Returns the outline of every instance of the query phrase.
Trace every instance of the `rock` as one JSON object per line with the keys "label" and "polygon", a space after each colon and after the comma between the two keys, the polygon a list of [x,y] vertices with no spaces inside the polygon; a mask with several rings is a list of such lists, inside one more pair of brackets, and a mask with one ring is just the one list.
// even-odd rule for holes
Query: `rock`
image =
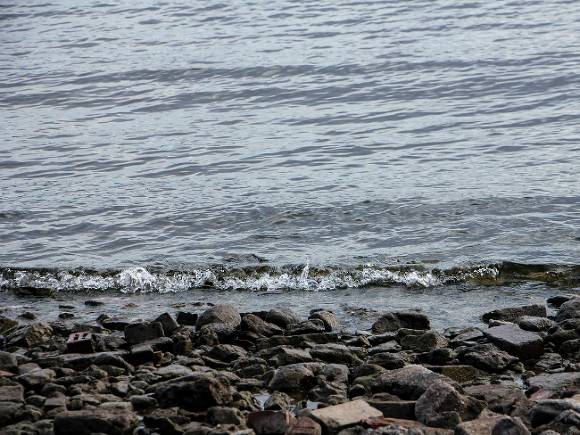
{"label": "rock", "polygon": [[180,364],[171,364],[160,368],[156,371],[156,375],[157,375],[164,379],[173,379],[193,375],[193,371],[191,368],[184,366]]}
{"label": "rock", "polygon": [[123,435],[132,433],[138,422],[137,414],[127,411],[118,411],[95,409],[90,410],[66,411],[57,415],[54,421],[54,431],[55,435],[88,435],[98,433],[104,433],[114,435]]}
{"label": "rock", "polygon": [[531,388],[548,390],[553,391],[558,391],[565,388],[572,387],[580,387],[580,372],[561,372],[563,373],[542,374],[526,379]]}
{"label": "rock", "polygon": [[447,339],[442,335],[434,331],[429,331],[419,335],[407,335],[401,339],[400,343],[403,348],[412,350],[416,352],[428,352],[434,349],[446,347],[448,343]]}
{"label": "rock", "polygon": [[138,411],[141,411],[157,407],[158,403],[154,397],[147,395],[134,395],[130,397],[130,402],[134,409]]}
{"label": "rock", "polygon": [[4,335],[9,333],[13,330],[19,326],[19,322],[13,319],[8,318],[6,317],[0,316],[0,335]]}
{"label": "rock", "polygon": [[46,323],[35,323],[16,331],[8,337],[8,344],[13,346],[34,347],[46,343],[53,335],[53,329]]}
{"label": "rock", "polygon": [[18,368],[18,361],[16,357],[13,353],[5,352],[0,351],[0,370],[5,370],[11,372],[16,372]]}
{"label": "rock", "polygon": [[286,435],[322,435],[322,430],[320,424],[308,417],[300,416],[291,424],[286,433]]}
{"label": "rock", "polygon": [[87,306],[91,307],[95,307],[104,305],[104,303],[103,301],[95,300],[87,300],[83,303]]}
{"label": "rock", "polygon": [[580,433],[580,413],[573,410],[566,410],[561,413],[553,420],[545,425],[535,428],[534,432],[539,433],[542,435],[576,435]]}
{"label": "rock", "polygon": [[362,364],[362,360],[347,347],[341,344],[320,344],[322,345],[317,345],[310,349],[310,353],[314,358],[325,362],[352,365],[358,365]]}
{"label": "rock", "polygon": [[197,322],[198,318],[198,314],[196,313],[181,311],[179,311],[176,316],[176,320],[179,325],[191,326],[195,326]]}
{"label": "rock", "polygon": [[355,400],[338,405],[326,407],[308,412],[308,416],[320,424],[326,433],[334,433],[338,432],[342,429],[348,427],[353,426],[369,418],[376,417],[382,417],[382,413],[378,410],[362,400]]}
{"label": "rock", "polygon": [[519,418],[511,418],[487,411],[483,411],[477,419],[459,424],[455,429],[454,435],[481,435],[485,434],[504,435],[530,435],[529,431],[524,425]]}
{"label": "rock", "polygon": [[484,408],[484,403],[476,399],[460,394],[455,388],[448,384],[443,382],[432,383],[416,402],[415,413],[417,420],[428,426],[447,428],[453,428],[463,421],[471,420],[477,417]]}
{"label": "rock", "polygon": [[247,422],[248,426],[253,429],[256,435],[283,435],[294,421],[294,417],[290,412],[284,411],[255,411],[257,412],[252,412],[248,415]]}
{"label": "rock", "polygon": [[530,431],[528,429],[521,420],[517,417],[512,418],[508,417],[503,417],[496,423],[491,432],[491,435],[530,435]]}
{"label": "rock", "polygon": [[408,401],[400,400],[396,401],[392,400],[380,400],[371,398],[366,401],[373,407],[381,411],[384,417],[402,419],[415,420],[415,409],[416,401]]}
{"label": "rock", "polygon": [[498,320],[510,322],[515,321],[524,316],[547,317],[547,311],[545,305],[534,304],[530,305],[517,307],[513,307],[495,310],[486,313],[482,315],[482,319],[485,323],[489,323],[490,320]]}
{"label": "rock", "polygon": [[273,376],[268,386],[271,390],[280,391],[296,392],[301,391],[307,391],[315,385],[316,385],[316,377],[312,369],[314,363],[309,364],[293,364],[281,367],[275,371]]}
{"label": "rock", "polygon": [[315,311],[310,313],[309,320],[316,319],[321,320],[323,323],[326,331],[330,332],[339,329],[339,322],[334,312],[330,311],[321,310]]}
{"label": "rock", "polygon": [[388,370],[392,370],[404,367],[410,360],[408,354],[402,352],[394,353],[385,352],[376,354],[370,357],[368,361],[369,364],[374,364],[382,367]]}
{"label": "rock", "polygon": [[580,297],[576,297],[566,302],[561,305],[555,318],[556,322],[560,323],[568,319],[573,319],[580,318]]}
{"label": "rock", "polygon": [[235,361],[240,358],[247,357],[247,351],[239,346],[231,345],[221,344],[219,345],[213,346],[207,355],[220,361],[229,362]]}
{"label": "rock", "polygon": [[274,308],[269,311],[266,315],[266,321],[274,324],[284,329],[289,329],[291,328],[300,322],[300,318],[290,309],[286,308]]}
{"label": "rock", "polygon": [[214,426],[218,425],[231,424],[238,426],[245,426],[246,420],[240,410],[235,408],[230,407],[218,406],[214,406],[207,409],[207,422]]}
{"label": "rock", "polygon": [[518,321],[518,325],[521,329],[534,332],[547,331],[553,327],[557,325],[554,321],[545,317],[522,316]]}
{"label": "rock", "polygon": [[450,379],[418,365],[409,365],[403,368],[390,371],[384,372],[375,377],[371,385],[371,389],[375,392],[387,392],[395,395],[402,399],[409,400],[417,400],[427,389],[432,384],[437,381],[448,383],[459,388],[459,385]]}
{"label": "rock", "polygon": [[23,384],[26,388],[30,389],[39,388],[52,380],[57,376],[54,370],[48,369],[38,369],[21,375],[17,378],[19,382]]}
{"label": "rock", "polygon": [[264,404],[264,410],[271,410],[276,411],[280,410],[283,411],[287,411],[291,410],[292,406],[292,399],[286,394],[282,392],[274,391],[268,398]]}
{"label": "rock", "polygon": [[11,424],[21,420],[26,416],[26,411],[24,406],[22,403],[6,402],[0,402],[0,429]]}
{"label": "rock", "polygon": [[538,334],[523,330],[515,325],[504,325],[502,326],[492,327],[485,331],[485,333],[489,340],[501,349],[524,360],[537,358],[541,356],[544,351],[543,340]]}
{"label": "rock", "polygon": [[465,393],[475,398],[486,402],[490,411],[501,414],[513,415],[529,407],[530,402],[522,390],[509,385],[495,384],[484,384],[473,386],[465,387]]}
{"label": "rock", "polygon": [[201,330],[203,326],[219,335],[230,335],[241,325],[241,317],[237,309],[231,305],[216,305],[200,315],[196,324],[196,329]]}
{"label": "rock", "polygon": [[24,402],[24,391],[21,385],[6,385],[4,386],[0,386],[0,402]]}
{"label": "rock", "polygon": [[472,346],[485,339],[485,336],[482,330],[478,328],[468,328],[463,330],[458,334],[454,336],[450,343],[453,346]]}
{"label": "rock", "polygon": [[154,392],[154,396],[162,407],[178,406],[188,410],[197,411],[204,410],[211,406],[222,405],[228,405],[232,399],[232,394],[230,386],[211,374],[194,374],[193,375],[179,378],[161,384],[156,386]]}
{"label": "rock", "polygon": [[140,322],[138,323],[132,323],[126,326],[124,331],[125,335],[125,340],[130,344],[136,344],[155,339],[164,336],[164,331],[161,323],[157,322]]}
{"label": "rock", "polygon": [[103,316],[99,316],[98,320],[103,327],[109,330],[120,331],[124,331],[125,329],[130,323],[128,320],[122,318],[114,317],[112,318],[105,315]]}
{"label": "rock", "polygon": [[387,332],[392,332],[402,328],[407,328],[421,330],[430,330],[430,323],[428,317],[420,311],[399,311],[397,312],[391,312],[383,314],[372,326],[372,332],[375,334],[381,334]]}
{"label": "rock", "polygon": [[288,335],[299,335],[317,333],[325,333],[326,329],[323,321],[318,319],[312,319],[314,320],[309,320],[301,322],[296,325],[288,331]]}
{"label": "rock", "polygon": [[253,332],[261,336],[269,337],[273,335],[282,334],[284,330],[280,327],[271,323],[269,323],[257,316],[252,314],[247,314],[242,317],[241,328],[244,331],[248,331]]}
{"label": "rock", "polygon": [[580,402],[572,399],[550,399],[539,401],[533,406],[529,413],[530,422],[534,428],[550,422],[565,411],[571,410],[577,413],[580,413]]}
{"label": "rock", "polygon": [[573,340],[569,340],[562,343],[559,348],[559,352],[563,355],[577,355],[580,351],[580,339],[575,339]]}
{"label": "rock", "polygon": [[308,350],[304,349],[291,348],[285,347],[280,347],[278,353],[270,360],[278,367],[293,364],[311,362],[314,360],[312,356]]}
{"label": "rock", "polygon": [[402,347],[394,340],[390,341],[388,341],[375,346],[368,350],[369,355],[372,355],[380,353],[391,352],[398,352],[402,350]]}
{"label": "rock", "polygon": [[161,323],[164,334],[168,336],[172,334],[175,330],[179,328],[179,325],[173,317],[168,313],[163,313],[154,320],[154,322]]}
{"label": "rock", "polygon": [[67,351],[71,353],[95,353],[95,341],[92,334],[87,332],[77,332],[69,335],[67,342]]}
{"label": "rock", "polygon": [[504,370],[514,363],[518,361],[518,358],[513,356],[506,352],[499,349],[492,344],[478,344],[478,345],[458,350],[458,358],[461,362],[472,365],[480,369],[490,372],[500,372]]}
{"label": "rock", "polygon": [[453,365],[431,366],[426,367],[435,372],[443,375],[447,377],[460,384],[463,384],[472,382],[479,377],[480,377],[481,373],[478,369],[470,365],[459,365],[451,364]]}

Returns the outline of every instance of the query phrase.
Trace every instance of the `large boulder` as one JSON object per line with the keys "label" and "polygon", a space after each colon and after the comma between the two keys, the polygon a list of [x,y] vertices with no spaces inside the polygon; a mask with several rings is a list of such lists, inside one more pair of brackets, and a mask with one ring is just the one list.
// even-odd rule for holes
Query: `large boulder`
{"label": "large boulder", "polygon": [[57,415],[54,421],[54,431],[55,435],[88,435],[96,433],[101,433],[113,435],[125,435],[131,433],[138,423],[138,417],[134,412],[109,409],[93,409],[89,410],[67,411]]}
{"label": "large boulder", "polygon": [[159,322],[138,322],[136,323],[132,323],[126,326],[124,331],[126,340],[128,344],[132,345],[159,338],[164,336],[164,332],[162,324]]}
{"label": "large boulder", "polygon": [[382,315],[372,326],[372,332],[375,334],[382,334],[388,332],[393,332],[402,328],[406,328],[420,330],[426,330],[430,329],[430,322],[427,316],[423,313],[419,311],[398,311],[394,312],[389,312]]}
{"label": "large boulder", "polygon": [[513,322],[524,316],[547,317],[546,305],[534,304],[532,305],[505,308],[491,311],[482,315],[482,320],[487,323],[491,320],[498,320],[510,322]]}
{"label": "large boulder", "polygon": [[331,311],[318,310],[311,313],[309,317],[310,320],[317,319],[322,321],[324,325],[326,331],[330,332],[339,328],[339,322],[337,317],[335,313]]}
{"label": "large boulder", "polygon": [[419,335],[407,335],[402,338],[400,343],[403,348],[412,350],[416,352],[428,352],[440,348],[446,347],[448,343],[447,339],[442,335],[434,331],[428,331]]}
{"label": "large boulder", "polygon": [[580,318],[580,297],[576,297],[562,304],[559,309],[555,320],[559,323],[565,320],[570,319]]}
{"label": "large boulder", "polygon": [[300,319],[291,309],[287,308],[272,308],[266,315],[266,321],[274,324],[284,329],[289,329],[300,323]]}
{"label": "large boulder", "polygon": [[428,426],[446,428],[453,428],[463,421],[468,421],[477,417],[484,408],[484,402],[478,400],[461,394],[452,386],[444,382],[433,382],[416,402],[415,409],[415,413],[417,420]]}
{"label": "large boulder", "polygon": [[507,324],[499,326],[493,327],[486,330],[485,333],[489,340],[501,349],[524,360],[538,358],[544,353],[544,344],[541,336],[533,332],[525,331],[515,325]]}
{"label": "large boulder", "polygon": [[231,305],[217,305],[202,313],[199,317],[196,324],[196,328],[199,330],[204,326],[220,334],[230,334],[236,330],[241,324],[241,317],[237,309]]}
{"label": "large boulder", "polygon": [[506,352],[499,349],[492,344],[481,344],[466,348],[458,349],[458,358],[461,362],[472,365],[480,369],[490,372],[500,372],[504,370],[514,363],[518,361],[517,357],[513,356]]}
{"label": "large boulder", "polygon": [[417,365],[410,365],[403,368],[381,373],[373,379],[370,386],[373,392],[384,392],[396,395],[401,399],[410,400],[416,400],[428,389],[430,385],[437,381],[449,384],[454,387],[461,388],[458,384],[445,376],[436,373],[424,367]]}

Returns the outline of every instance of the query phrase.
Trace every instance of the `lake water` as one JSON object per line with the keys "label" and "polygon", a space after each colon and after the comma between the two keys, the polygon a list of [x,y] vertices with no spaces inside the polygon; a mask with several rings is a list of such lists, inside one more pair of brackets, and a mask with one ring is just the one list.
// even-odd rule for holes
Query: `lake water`
{"label": "lake water", "polygon": [[[397,287],[396,304],[411,305],[419,299],[405,288],[435,288],[459,283],[476,287],[502,274],[507,262],[546,265],[544,269],[562,271],[576,286],[580,251],[580,2],[571,1],[280,1],[179,2],[175,1],[89,2],[64,0],[57,2],[4,2],[0,7],[0,286],[131,292],[204,289],[210,299],[226,290],[298,290],[297,304],[308,290]],[[553,290],[532,291],[525,282],[521,292],[543,297]],[[444,297],[440,289],[427,307]]]}

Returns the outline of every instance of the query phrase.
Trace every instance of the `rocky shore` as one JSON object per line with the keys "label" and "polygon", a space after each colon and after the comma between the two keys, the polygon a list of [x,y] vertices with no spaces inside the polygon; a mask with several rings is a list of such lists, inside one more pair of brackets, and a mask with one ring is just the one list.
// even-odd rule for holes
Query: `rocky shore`
{"label": "rocky shore", "polygon": [[[494,310],[483,315],[481,328],[432,330],[428,317],[420,311],[384,312],[369,331],[345,331],[333,312],[313,309],[308,319],[300,319],[291,311],[282,307],[265,312],[241,313],[233,306],[219,305],[190,312],[163,313],[154,319],[137,322],[102,315],[92,324],[76,324],[74,314],[62,313],[57,323],[0,318],[0,434],[82,435],[94,433],[115,434],[210,435],[227,434],[351,435],[366,434],[496,434],[580,434],[580,297],[560,296],[546,301],[557,311],[550,317],[544,304]],[[86,301],[88,305],[98,305],[100,301]]]}

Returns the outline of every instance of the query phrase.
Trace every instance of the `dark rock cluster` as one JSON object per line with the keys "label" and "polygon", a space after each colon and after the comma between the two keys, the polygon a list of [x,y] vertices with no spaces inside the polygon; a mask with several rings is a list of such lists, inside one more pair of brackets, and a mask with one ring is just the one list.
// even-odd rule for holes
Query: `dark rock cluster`
{"label": "dark rock cluster", "polygon": [[420,311],[386,312],[373,324],[371,332],[343,330],[334,312],[314,309],[306,320],[286,308],[260,312],[240,313],[234,306],[218,305],[200,313],[164,313],[154,319],[136,322],[101,315],[94,324],[76,324],[72,315],[51,323],[38,322],[22,324],[9,318],[0,318],[0,433],[52,435],[115,434],[210,435],[233,434],[281,435],[436,434],[474,435],[479,434],[580,434],[580,297],[564,297],[558,299],[557,313],[549,318],[545,305],[534,305],[496,310],[483,315],[486,328],[432,330],[428,317]]}

